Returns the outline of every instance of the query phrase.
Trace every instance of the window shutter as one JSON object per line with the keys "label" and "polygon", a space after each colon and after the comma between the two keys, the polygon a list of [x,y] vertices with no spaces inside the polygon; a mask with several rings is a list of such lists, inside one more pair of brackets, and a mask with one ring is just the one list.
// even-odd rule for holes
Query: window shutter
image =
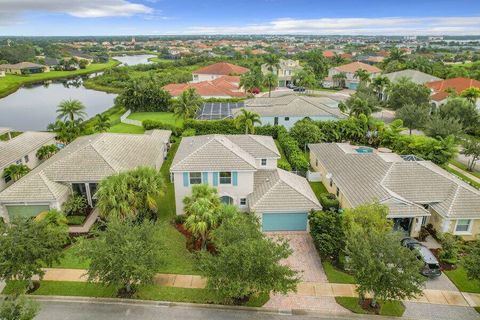
{"label": "window shutter", "polygon": [[237,186],[238,184],[238,173],[236,172],[232,172],[232,182],[233,186]]}
{"label": "window shutter", "polygon": [[187,172],[183,172],[183,183],[184,187],[188,187],[189,185],[189,173]]}
{"label": "window shutter", "polygon": [[208,172],[202,172],[202,183],[204,184],[208,184]]}
{"label": "window shutter", "polygon": [[213,186],[218,186],[219,178],[219,173],[217,172],[213,172]]}

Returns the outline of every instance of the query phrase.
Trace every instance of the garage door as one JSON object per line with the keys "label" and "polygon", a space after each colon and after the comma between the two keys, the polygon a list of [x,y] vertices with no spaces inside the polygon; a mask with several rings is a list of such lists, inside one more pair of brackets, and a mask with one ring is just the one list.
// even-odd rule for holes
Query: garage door
{"label": "garage door", "polygon": [[47,211],[50,209],[49,205],[11,205],[13,206],[8,205],[6,206],[9,216],[12,217],[16,216],[29,217],[33,217],[37,215],[42,212]]}
{"label": "garage door", "polygon": [[307,231],[307,213],[263,213],[262,218],[262,231]]}

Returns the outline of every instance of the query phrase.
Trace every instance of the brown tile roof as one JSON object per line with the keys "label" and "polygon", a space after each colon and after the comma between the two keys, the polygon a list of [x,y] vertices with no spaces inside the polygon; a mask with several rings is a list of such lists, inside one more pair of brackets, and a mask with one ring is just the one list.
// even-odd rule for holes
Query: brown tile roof
{"label": "brown tile roof", "polygon": [[480,81],[472,79],[460,77],[449,79],[444,80],[434,81],[426,83],[424,84],[431,89],[436,93],[432,96],[432,100],[440,101],[449,96],[445,91],[450,88],[454,89],[458,94],[462,93],[465,90],[472,87],[480,88]]}
{"label": "brown tile roof", "polygon": [[335,56],[335,52],[331,51],[326,50],[328,51],[323,51],[323,53],[322,53],[324,57],[329,58],[331,58]]}
{"label": "brown tile roof", "polygon": [[374,66],[360,62],[353,62],[351,63],[335,67],[333,68],[341,72],[352,73],[356,72],[357,70],[361,69],[365,70],[370,73],[380,73],[381,71],[380,69]]}
{"label": "brown tile roof", "polygon": [[184,91],[190,88],[194,88],[200,96],[206,97],[213,96],[220,96],[241,97],[245,96],[245,93],[239,89],[240,76],[223,76],[211,81],[204,81],[193,83],[169,84],[163,87],[164,90],[169,91],[172,96],[178,96]]}
{"label": "brown tile roof", "polygon": [[248,69],[243,67],[228,63],[224,62],[219,62],[221,63],[217,63],[204,67],[192,72],[194,74],[208,74],[223,75],[238,74],[242,74],[246,73],[250,70]]}

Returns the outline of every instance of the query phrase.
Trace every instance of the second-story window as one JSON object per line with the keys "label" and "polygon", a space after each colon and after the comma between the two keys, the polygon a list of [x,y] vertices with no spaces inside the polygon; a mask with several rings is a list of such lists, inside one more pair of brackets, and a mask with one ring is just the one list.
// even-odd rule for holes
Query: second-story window
{"label": "second-story window", "polygon": [[267,159],[261,159],[261,164],[262,166],[266,166],[267,164]]}
{"label": "second-story window", "polygon": [[231,184],[232,180],[232,176],[231,172],[220,172],[220,184]]}
{"label": "second-story window", "polygon": [[190,184],[200,184],[202,183],[201,172],[190,172]]}
{"label": "second-story window", "polygon": [[24,158],[25,163],[28,163],[29,161],[29,156],[27,155],[25,155]]}

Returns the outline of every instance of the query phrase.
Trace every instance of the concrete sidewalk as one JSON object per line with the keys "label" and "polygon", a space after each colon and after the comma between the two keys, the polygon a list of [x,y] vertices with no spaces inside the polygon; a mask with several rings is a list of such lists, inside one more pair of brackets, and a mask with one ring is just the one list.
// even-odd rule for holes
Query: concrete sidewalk
{"label": "concrete sidewalk", "polygon": [[[480,306],[480,294],[462,292],[446,290],[440,290],[424,289],[422,295],[414,299],[406,300],[411,302],[457,306],[468,306],[473,307]],[[329,283],[321,282],[301,282],[297,288],[297,295],[308,297],[357,297],[356,285],[350,284]],[[197,275],[158,274],[156,274],[154,281],[156,285],[162,286],[184,288],[193,288],[200,289],[206,287],[207,279]],[[80,269],[69,269],[47,268],[45,272],[44,280],[51,281],[62,281],[83,282],[87,282],[86,270]]]}

